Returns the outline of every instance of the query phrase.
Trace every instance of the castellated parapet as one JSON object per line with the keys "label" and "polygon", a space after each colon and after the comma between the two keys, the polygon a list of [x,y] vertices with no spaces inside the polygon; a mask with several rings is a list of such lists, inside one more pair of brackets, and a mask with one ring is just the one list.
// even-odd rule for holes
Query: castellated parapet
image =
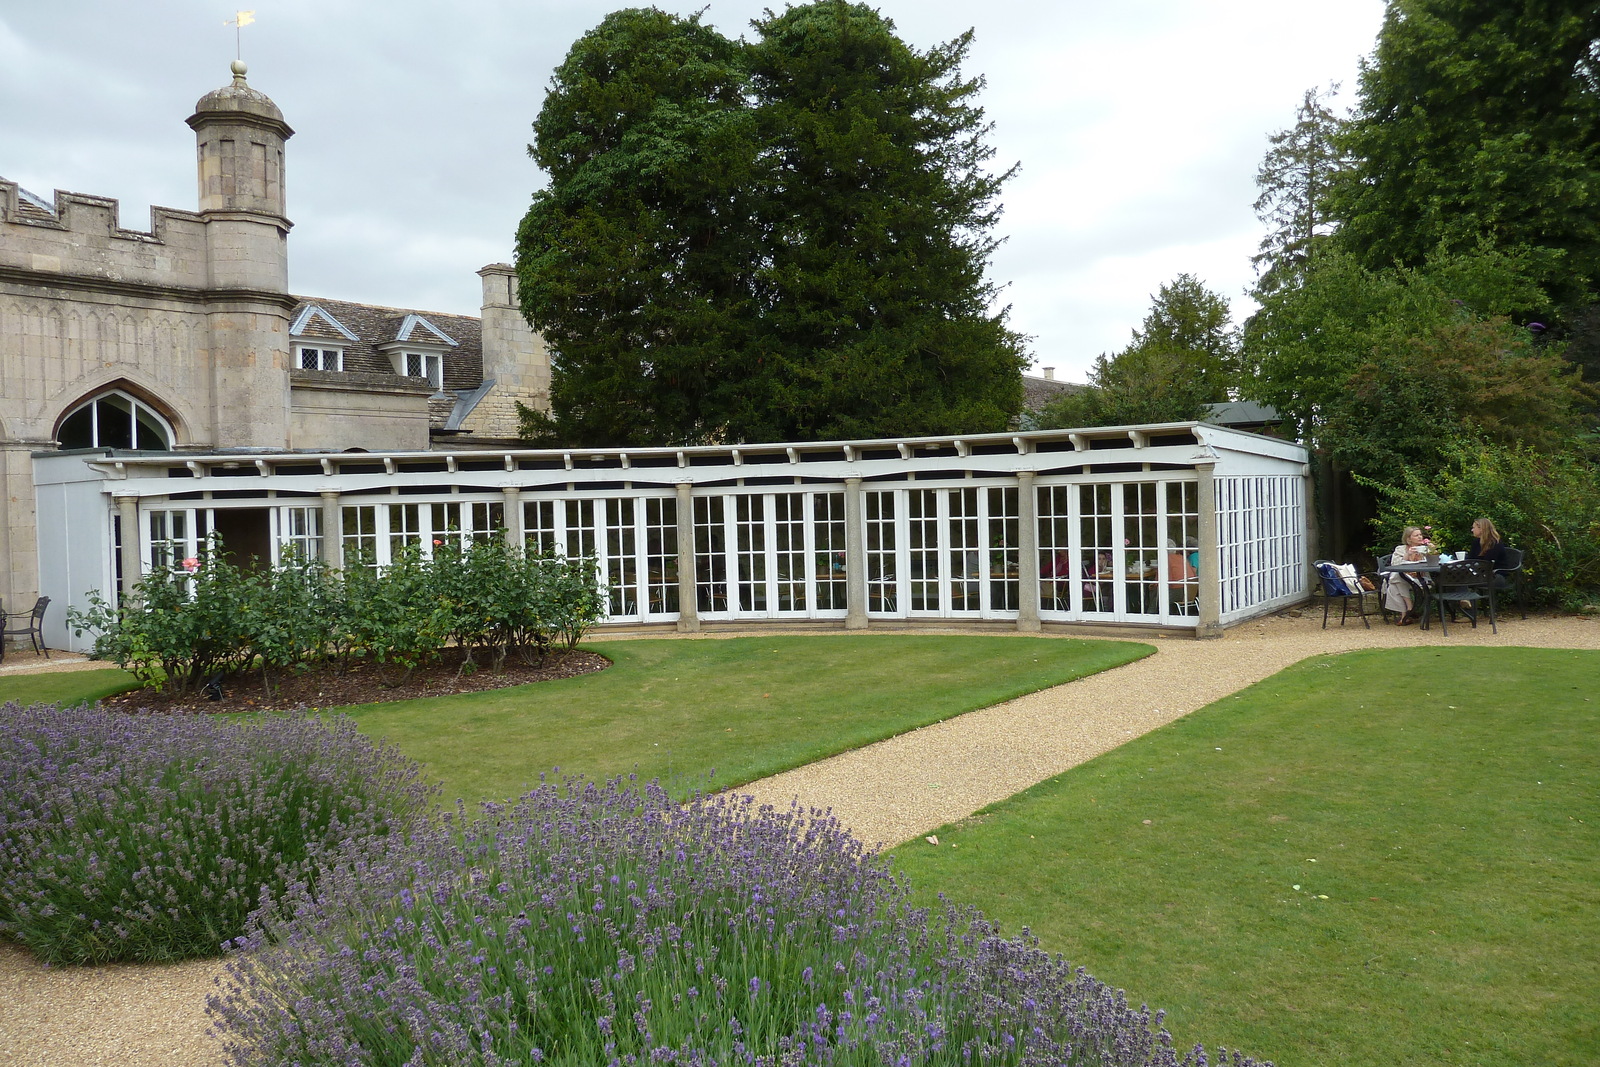
{"label": "castellated parapet", "polygon": [[0,179],[0,267],[88,280],[176,289],[202,290],[209,283],[208,240],[205,220],[198,213],[162,207],[151,208],[149,232],[122,228],[117,199],[56,190],[53,206],[47,207],[23,197],[15,183]]}

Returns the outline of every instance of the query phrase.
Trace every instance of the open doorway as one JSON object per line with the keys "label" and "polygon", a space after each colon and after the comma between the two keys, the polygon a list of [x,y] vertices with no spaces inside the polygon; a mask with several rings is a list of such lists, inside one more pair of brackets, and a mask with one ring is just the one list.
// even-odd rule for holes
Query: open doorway
{"label": "open doorway", "polygon": [[213,512],[213,530],[221,539],[226,560],[242,568],[270,567],[272,559],[270,512],[266,508],[219,509]]}

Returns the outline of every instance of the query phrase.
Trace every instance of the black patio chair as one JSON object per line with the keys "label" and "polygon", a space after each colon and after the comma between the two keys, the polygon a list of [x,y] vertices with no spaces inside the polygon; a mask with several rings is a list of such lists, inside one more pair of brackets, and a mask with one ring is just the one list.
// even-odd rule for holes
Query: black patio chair
{"label": "black patio chair", "polygon": [[1321,580],[1324,599],[1324,613],[1322,627],[1326,628],[1332,601],[1336,598],[1341,600],[1341,627],[1345,623],[1349,604],[1353,599],[1357,605],[1358,613],[1366,628],[1370,629],[1370,622],[1365,611],[1365,596],[1368,591],[1359,584],[1359,578],[1347,579],[1339,575],[1336,564],[1327,560],[1316,560],[1314,565]]}
{"label": "black patio chair", "polygon": [[1427,629],[1432,608],[1437,604],[1440,623],[1444,633],[1448,637],[1448,626],[1445,619],[1447,605],[1453,614],[1457,607],[1464,608],[1475,630],[1479,605],[1486,605],[1493,633],[1497,633],[1493,566],[1490,561],[1483,559],[1468,559],[1441,564],[1423,609],[1422,626]]}
{"label": "black patio chair", "polygon": [[1382,621],[1387,625],[1390,620],[1390,614],[1396,614],[1389,609],[1385,601],[1385,583],[1388,576],[1382,572],[1390,565],[1391,555],[1387,554],[1376,558],[1377,573],[1375,579],[1377,587],[1379,608]]}
{"label": "black patio chair", "polygon": [[3,658],[4,638],[26,636],[30,639],[34,651],[43,654],[48,660],[49,654],[42,636],[42,621],[47,607],[50,602],[50,597],[41,596],[36,601],[31,611],[8,613],[0,612],[0,619],[4,620],[0,628],[0,658]]}
{"label": "black patio chair", "polygon": [[1512,589],[1522,618],[1526,620],[1525,587],[1525,573],[1523,569],[1524,551],[1506,546],[1505,551],[1506,565],[1495,569],[1495,586],[1500,589]]}

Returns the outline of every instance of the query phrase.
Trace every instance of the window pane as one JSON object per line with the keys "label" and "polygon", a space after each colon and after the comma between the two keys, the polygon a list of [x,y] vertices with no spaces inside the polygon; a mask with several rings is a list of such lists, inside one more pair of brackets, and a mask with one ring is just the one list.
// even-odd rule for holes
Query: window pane
{"label": "window pane", "polygon": [[133,418],[131,401],[119,395],[114,394],[98,400],[95,405],[98,425],[98,437],[96,443],[98,447],[133,448]]}
{"label": "window pane", "polygon": [[135,447],[142,450],[166,451],[170,449],[171,443],[167,435],[165,428],[152,412],[140,405],[136,407],[136,436]]}
{"label": "window pane", "polygon": [[95,442],[93,421],[94,417],[93,404],[80,409],[69,417],[62,423],[59,433],[59,444],[62,449],[70,449],[94,447]]}

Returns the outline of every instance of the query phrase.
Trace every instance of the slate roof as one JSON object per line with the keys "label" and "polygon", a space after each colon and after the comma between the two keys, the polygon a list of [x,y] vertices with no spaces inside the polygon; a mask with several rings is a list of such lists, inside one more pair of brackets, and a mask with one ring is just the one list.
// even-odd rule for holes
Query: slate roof
{"label": "slate roof", "polygon": [[[479,386],[483,379],[481,325],[477,317],[378,306],[296,295],[297,305],[290,321],[301,326],[300,332],[292,332],[291,339],[326,341],[344,348],[343,371],[394,375],[393,363],[377,346],[394,341],[409,341],[427,346],[429,352],[445,346],[443,380],[445,390],[471,390]],[[356,337],[354,341],[314,312],[300,323],[307,310],[315,307]]]}
{"label": "slate roof", "polygon": [[1087,387],[1081,384],[1027,375],[1023,375],[1024,393],[1023,410],[1028,411],[1036,411],[1066,393],[1080,391]]}
{"label": "slate roof", "polygon": [[[53,203],[32,193],[19,185],[17,189],[18,199],[17,217],[37,221],[59,221]],[[4,177],[0,175],[0,181],[7,181]]]}

